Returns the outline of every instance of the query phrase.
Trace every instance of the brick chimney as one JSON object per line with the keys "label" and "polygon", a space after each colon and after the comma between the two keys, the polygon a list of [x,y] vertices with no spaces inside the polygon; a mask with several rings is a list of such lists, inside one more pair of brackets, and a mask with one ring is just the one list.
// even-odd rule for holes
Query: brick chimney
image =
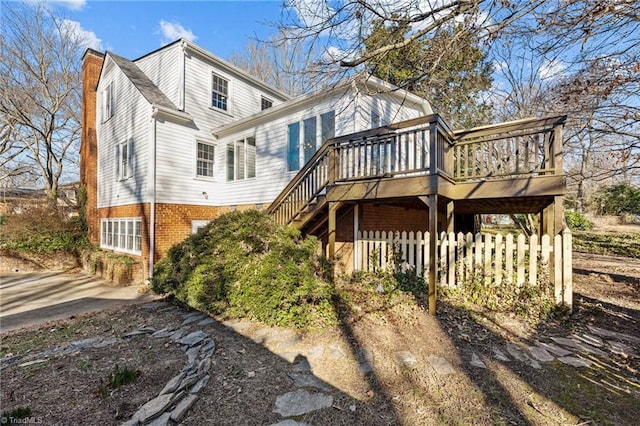
{"label": "brick chimney", "polygon": [[91,49],[87,49],[82,59],[82,133],[80,155],[80,183],[86,190],[86,217],[88,228],[88,235],[91,243],[99,244],[100,232],[100,224],[97,206],[97,142],[96,131],[97,85],[104,59],[104,54]]}

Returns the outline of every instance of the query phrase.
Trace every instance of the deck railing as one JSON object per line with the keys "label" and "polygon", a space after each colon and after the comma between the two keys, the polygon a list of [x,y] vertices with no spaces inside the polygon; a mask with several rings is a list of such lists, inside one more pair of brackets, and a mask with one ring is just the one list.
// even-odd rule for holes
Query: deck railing
{"label": "deck railing", "polygon": [[452,156],[453,140],[453,133],[438,115],[431,115],[328,140],[296,175],[271,205],[269,211],[275,218],[278,223],[288,224],[307,208],[315,203],[329,185],[348,181],[439,173],[453,177],[453,163],[448,159]]}
{"label": "deck railing", "polygon": [[562,173],[562,139],[561,128],[567,116],[542,119],[529,119],[480,127],[468,130],[453,132],[457,135],[454,151],[454,176],[457,181],[496,179],[510,177],[558,174]]}

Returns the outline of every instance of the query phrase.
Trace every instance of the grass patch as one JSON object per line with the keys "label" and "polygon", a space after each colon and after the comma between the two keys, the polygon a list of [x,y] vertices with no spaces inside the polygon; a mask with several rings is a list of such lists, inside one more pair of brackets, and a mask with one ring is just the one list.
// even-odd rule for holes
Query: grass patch
{"label": "grass patch", "polygon": [[0,357],[4,357],[10,355],[22,355],[35,352],[38,352],[47,348],[55,347],[64,342],[75,339],[81,332],[85,328],[91,327],[91,323],[87,321],[73,321],[67,325],[63,325],[49,329],[40,329],[36,332],[27,338],[23,335],[19,337],[13,336],[7,337],[3,337],[0,348]]}
{"label": "grass patch", "polygon": [[135,382],[141,374],[141,371],[127,367],[120,368],[117,364],[114,369],[110,374],[106,381],[108,383],[103,384],[104,380],[100,380],[101,384],[98,388],[98,395],[104,399],[109,397],[112,391],[121,387]]}
{"label": "grass patch", "polygon": [[616,255],[635,258],[640,258],[640,234],[634,233],[602,233],[575,231],[573,234],[573,250],[579,252],[609,255]]}

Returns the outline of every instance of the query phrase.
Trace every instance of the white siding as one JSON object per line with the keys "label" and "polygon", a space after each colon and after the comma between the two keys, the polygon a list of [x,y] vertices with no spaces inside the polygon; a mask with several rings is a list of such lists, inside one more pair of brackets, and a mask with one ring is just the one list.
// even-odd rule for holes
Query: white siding
{"label": "white siding", "polygon": [[[216,196],[219,186],[218,182],[224,178],[224,169],[218,164],[220,149],[208,132],[195,132],[186,126],[165,121],[157,123],[156,132],[157,141],[156,146],[156,201],[162,203],[171,203],[205,205],[218,205]],[[216,162],[214,166],[214,178],[197,178],[196,173],[196,140],[216,145]]]}
{"label": "white siding", "polygon": [[[272,100],[274,106],[282,102],[262,90],[250,81],[241,76],[228,71],[218,66],[212,61],[196,53],[189,52],[186,57],[185,68],[185,111],[192,115],[200,130],[209,130],[248,116],[261,112],[261,97],[264,96]],[[211,81],[213,72],[229,81],[229,104],[226,112],[211,107]]]}
{"label": "white siding", "polygon": [[135,63],[174,104],[179,108],[181,104],[183,51],[180,43],[177,43],[164,49],[159,50],[153,53],[135,61]]}
{"label": "white siding", "polygon": [[[104,69],[99,83],[97,101],[98,107],[97,120],[98,160],[98,207],[104,207],[146,202],[148,166],[149,134],[149,125],[151,114],[150,106],[138,91],[117,66],[107,65]],[[133,177],[123,180],[119,180],[116,175],[116,147],[129,139],[133,139]],[[114,107],[113,116],[105,122],[101,123],[100,104],[103,90],[109,83],[113,83]]]}
{"label": "white siding", "polygon": [[[368,96],[355,96],[351,93],[346,94],[341,92],[331,97],[317,100],[311,105],[301,105],[298,109],[267,123],[258,125],[254,129],[221,139],[218,144],[216,163],[221,179],[216,198],[219,205],[236,205],[260,203],[267,204],[273,201],[281,191],[295,175],[297,171],[287,172],[287,128],[290,123],[299,122],[310,117],[316,117],[331,110],[335,111],[336,136],[339,136],[370,128],[370,109],[372,104],[380,106],[383,119],[390,123],[425,115],[420,106],[401,101],[392,95],[376,95],[375,102]],[[257,153],[256,178],[231,182],[224,181],[225,146],[238,138],[255,135]],[[354,117],[361,115],[360,127],[358,130]]]}
{"label": "white siding", "polygon": [[360,129],[363,130],[371,128],[371,112],[374,111],[378,114],[382,125],[403,121],[425,115],[421,105],[412,102],[401,97],[399,93],[382,93],[371,96],[364,96],[360,98],[359,106],[357,115],[359,121]]}
{"label": "white siding", "polygon": [[[287,172],[287,132],[289,123],[300,122],[307,118],[316,117],[331,110],[335,111],[336,136],[353,133],[353,113],[355,104],[353,98],[341,93],[318,101],[311,106],[302,105],[295,111],[291,112],[268,123],[261,124],[252,130],[224,138],[220,140],[217,159],[218,166],[225,166],[224,147],[240,137],[255,135],[256,139],[257,162],[256,167],[256,178],[231,182],[224,182],[218,195],[220,205],[235,205],[261,203],[266,204],[272,202],[297,171]],[[318,141],[318,147],[322,142]]]}

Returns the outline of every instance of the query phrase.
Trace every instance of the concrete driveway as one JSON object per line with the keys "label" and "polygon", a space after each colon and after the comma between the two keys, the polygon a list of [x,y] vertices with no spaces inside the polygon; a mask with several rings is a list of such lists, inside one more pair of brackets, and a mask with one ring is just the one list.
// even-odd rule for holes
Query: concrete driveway
{"label": "concrete driveway", "polygon": [[84,273],[44,272],[5,274],[0,275],[0,334],[20,328],[43,323],[52,320],[63,319],[74,315],[154,300],[158,297],[149,292],[142,293],[143,286],[115,287],[106,281]]}

